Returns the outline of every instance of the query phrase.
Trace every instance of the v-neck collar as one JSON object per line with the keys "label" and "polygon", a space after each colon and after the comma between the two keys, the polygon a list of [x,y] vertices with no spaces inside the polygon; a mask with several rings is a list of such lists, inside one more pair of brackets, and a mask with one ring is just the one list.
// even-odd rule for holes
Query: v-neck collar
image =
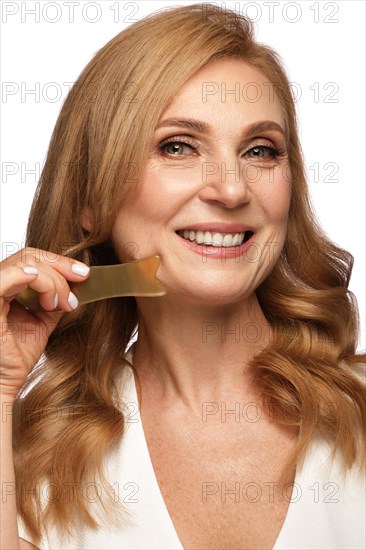
{"label": "v-neck collar", "polygon": [[[140,405],[138,397],[134,370],[129,366],[131,373],[131,383],[130,394],[132,402],[137,404],[137,410],[135,416],[138,420],[136,423],[136,429],[139,438],[142,443],[144,456],[141,457],[148,470],[148,474],[153,484],[154,492],[151,496],[154,501],[159,502],[162,515],[164,515],[166,520],[164,523],[169,525],[169,533],[164,533],[164,543],[166,536],[171,538],[174,550],[185,550],[178,536],[171,517],[166,505],[157,480],[150,454],[140,412]],[[285,540],[286,536],[287,524],[293,515],[292,510],[293,505],[298,501],[296,492],[296,488],[301,486],[301,476],[300,471],[296,468],[294,487],[284,521],[279,532],[272,550],[278,550],[284,546],[278,546],[281,540]],[[125,355],[125,359],[132,365],[133,353],[133,346],[131,346]],[[306,466],[304,461],[304,468]]]}
{"label": "v-neck collar", "polygon": [[[330,549],[335,550],[347,548],[364,548],[362,540],[362,531],[365,527],[364,518],[366,514],[365,479],[357,473],[356,466],[345,475],[338,451],[333,462],[331,460],[331,446],[317,433],[308,447],[302,466],[297,468],[291,498],[284,521],[273,546],[272,550]],[[140,520],[139,532],[144,531],[147,521],[156,522],[151,530],[158,541],[154,546],[154,541],[145,546],[136,546],[132,548],[154,548],[174,550],[184,550],[164,500],[154,471],[141,417],[134,372],[131,366],[127,366],[130,377],[126,385],[128,399],[136,405],[134,417],[138,422],[131,423],[123,438],[125,442],[123,450],[126,459],[124,465],[130,464],[137,461],[132,474],[137,479],[143,479],[140,485],[148,488],[148,495],[143,506],[145,511],[137,514]],[[132,365],[132,349],[130,349],[124,357]]]}

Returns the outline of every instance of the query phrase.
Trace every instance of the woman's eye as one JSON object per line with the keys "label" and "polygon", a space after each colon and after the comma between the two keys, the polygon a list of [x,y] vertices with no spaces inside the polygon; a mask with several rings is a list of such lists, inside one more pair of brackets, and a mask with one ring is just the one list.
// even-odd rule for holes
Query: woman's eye
{"label": "woman's eye", "polygon": [[272,147],[266,146],[256,146],[252,148],[246,153],[250,158],[275,158],[279,156],[280,152],[276,149]]}
{"label": "woman's eye", "polygon": [[194,150],[193,146],[190,145],[186,143],[178,141],[170,141],[172,142],[167,142],[160,145],[160,150],[165,153],[175,156],[187,155],[191,154]]}

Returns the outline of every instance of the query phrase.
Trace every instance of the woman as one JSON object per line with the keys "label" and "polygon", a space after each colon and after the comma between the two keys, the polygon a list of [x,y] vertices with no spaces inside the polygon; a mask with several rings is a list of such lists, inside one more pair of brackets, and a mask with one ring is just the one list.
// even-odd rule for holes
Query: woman
{"label": "woman", "polygon": [[[2,481],[6,483],[4,548],[362,548],[362,474],[366,453],[365,412],[360,357],[357,353],[357,309],[347,289],[353,258],[326,239],[310,211],[292,97],[282,65],[272,49],[255,43],[250,22],[228,10],[200,4],[169,9],[136,23],[110,41],[86,67],[67,99],[58,120],[29,222],[26,248],[2,264],[2,397],[6,418],[3,431]],[[162,260],[157,273],[167,292],[163,298],[120,298],[79,306],[68,283],[87,279],[89,265],[118,263],[142,258],[157,253]],[[39,293],[44,312],[31,314],[11,298],[28,285]],[[94,82],[100,87],[100,100],[92,103],[85,92]],[[138,323],[138,341],[125,352]],[[255,102],[246,92],[253,84],[259,95]],[[224,94],[238,85],[239,97]],[[44,360],[33,369],[44,350]],[[11,425],[14,416],[13,454]]]}

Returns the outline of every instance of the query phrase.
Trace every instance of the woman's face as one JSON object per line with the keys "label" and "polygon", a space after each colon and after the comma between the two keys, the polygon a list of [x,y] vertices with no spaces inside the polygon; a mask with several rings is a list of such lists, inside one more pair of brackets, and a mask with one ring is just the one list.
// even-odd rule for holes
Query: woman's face
{"label": "woman's face", "polygon": [[235,59],[220,59],[208,64],[187,81],[161,116],[152,140],[148,161],[141,184],[136,194],[125,200],[115,222],[112,236],[118,253],[128,243],[135,243],[135,259],[157,254],[162,259],[157,275],[169,294],[180,295],[193,302],[217,304],[232,303],[249,297],[266,277],[276,263],[284,242],[290,198],[290,177],[287,160],[284,118],[280,103],[266,77],[243,61]]}

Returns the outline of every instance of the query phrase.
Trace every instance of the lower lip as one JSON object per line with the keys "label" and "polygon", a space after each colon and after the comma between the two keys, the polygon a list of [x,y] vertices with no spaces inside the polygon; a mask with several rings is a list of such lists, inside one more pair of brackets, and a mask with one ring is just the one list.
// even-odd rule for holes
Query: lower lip
{"label": "lower lip", "polygon": [[180,236],[176,233],[177,236],[184,245],[193,252],[200,255],[206,262],[208,257],[217,260],[225,261],[227,259],[241,259],[249,247],[253,245],[254,241],[254,234],[244,243],[238,246],[224,247],[206,245],[202,244],[198,244],[194,241],[187,240]]}

